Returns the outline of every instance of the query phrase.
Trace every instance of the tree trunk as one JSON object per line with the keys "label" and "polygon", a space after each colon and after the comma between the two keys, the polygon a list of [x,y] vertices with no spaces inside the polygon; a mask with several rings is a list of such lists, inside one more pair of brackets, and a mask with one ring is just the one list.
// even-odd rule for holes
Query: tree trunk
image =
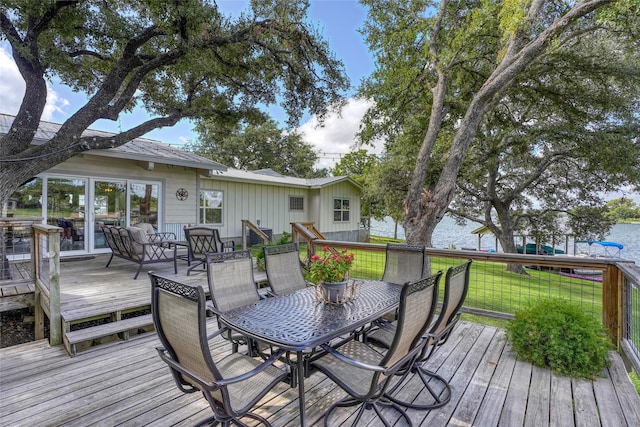
{"label": "tree trunk", "polygon": [[[514,230],[508,208],[497,203],[494,204],[500,225],[499,229],[496,225],[489,226],[490,229],[498,239],[505,253],[517,253],[516,246],[514,240]],[[527,273],[523,265],[519,264],[507,264],[507,271],[519,274],[527,274]]]}

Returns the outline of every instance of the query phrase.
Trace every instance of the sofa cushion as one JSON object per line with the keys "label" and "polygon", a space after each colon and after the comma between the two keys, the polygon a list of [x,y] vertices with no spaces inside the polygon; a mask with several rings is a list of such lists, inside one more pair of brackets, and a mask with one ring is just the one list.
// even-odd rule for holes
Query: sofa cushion
{"label": "sofa cushion", "polygon": [[146,232],[141,228],[133,226],[126,228],[130,231],[134,241],[138,243],[147,243],[149,242],[149,238]]}
{"label": "sofa cushion", "polygon": [[141,223],[143,222],[135,224],[131,227],[135,227],[141,229],[148,235],[153,235],[157,232],[156,231],[152,225],[148,223]]}

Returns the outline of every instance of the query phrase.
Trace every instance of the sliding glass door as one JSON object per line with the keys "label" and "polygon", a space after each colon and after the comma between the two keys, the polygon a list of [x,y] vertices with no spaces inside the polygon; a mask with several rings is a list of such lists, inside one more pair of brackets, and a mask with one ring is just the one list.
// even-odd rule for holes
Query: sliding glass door
{"label": "sliding glass door", "polygon": [[158,215],[160,203],[159,197],[160,191],[160,185],[157,183],[141,182],[130,182],[129,187],[129,198],[130,202],[129,213],[130,217],[129,219],[131,226],[140,222],[149,223],[156,229],[158,228]]}
{"label": "sliding glass door", "polygon": [[[25,183],[9,200],[7,206],[8,216],[26,215],[39,216],[41,212],[46,219],[47,224],[60,227],[61,252],[105,252],[108,248],[102,228],[106,225],[115,225],[124,227],[142,222],[148,223],[157,229],[161,223],[162,186],[160,182],[129,180],[123,179],[117,180],[102,178],[58,176],[46,176]],[[22,250],[28,252],[28,247]],[[46,204],[41,203],[46,199]]]}
{"label": "sliding glass door", "polygon": [[86,179],[78,178],[58,178],[52,177],[47,179],[47,186],[46,190],[47,198],[47,224],[62,227],[61,238],[61,251],[86,250],[85,228],[86,230],[85,216],[86,190]]}
{"label": "sliding glass door", "polygon": [[101,227],[107,225],[125,226],[127,224],[126,217],[126,191],[127,187],[125,181],[103,181],[95,180],[93,187],[93,207],[92,211],[93,249],[102,249],[108,247]]}

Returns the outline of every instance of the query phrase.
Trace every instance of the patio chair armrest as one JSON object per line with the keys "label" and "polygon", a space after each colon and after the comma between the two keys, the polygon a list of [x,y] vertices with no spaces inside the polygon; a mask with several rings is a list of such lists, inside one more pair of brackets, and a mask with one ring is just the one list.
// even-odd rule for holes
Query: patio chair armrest
{"label": "patio chair armrest", "polygon": [[154,242],[170,240],[176,240],[176,236],[175,233],[171,232],[157,232],[153,234],[148,235],[151,242]]}
{"label": "patio chair armrest", "polygon": [[339,351],[327,344],[322,344],[320,347],[325,351],[330,354],[342,361],[355,367],[368,370],[374,371],[385,372],[386,368],[382,366],[378,365],[373,365],[367,364],[351,358],[339,352]]}
{"label": "patio chair armrest", "polygon": [[372,322],[372,327],[376,327],[380,329],[383,329],[393,331],[396,329],[396,326],[390,322],[381,318],[378,318]]}
{"label": "patio chair armrest", "polygon": [[457,313],[454,317],[452,321],[444,328],[440,331],[436,333],[430,333],[426,334],[427,337],[435,340],[436,343],[438,343],[450,333],[453,328],[457,323],[457,322],[460,317],[460,313]]}
{"label": "patio chair armrest", "polygon": [[[225,378],[217,381],[218,386],[223,386],[243,381],[263,371],[276,362],[286,352],[280,348],[275,352],[273,352],[269,358],[265,360],[259,365],[253,369],[240,375],[233,377],[229,378]],[[283,370],[283,375],[286,375],[287,372]]]}
{"label": "patio chair armrest", "polygon": [[[196,387],[182,381],[178,381],[176,374],[176,372],[188,378],[202,387],[208,390],[215,390],[219,388],[218,384],[204,379],[194,372],[186,368],[174,360],[164,347],[155,347],[160,357],[172,370],[177,371],[173,373],[181,390],[187,392],[197,391]],[[185,384],[186,385],[190,386],[190,389],[184,389]],[[195,390],[191,390],[192,387]]]}
{"label": "patio chair armrest", "polygon": [[206,311],[213,314],[214,315],[219,317],[222,313],[222,312],[217,309],[213,304],[211,301],[206,301],[206,303],[205,307]]}
{"label": "patio chair armrest", "polygon": [[[150,241],[152,242],[140,243],[142,247],[142,258],[147,261],[152,260],[169,260],[177,258],[176,256],[177,252],[173,249],[169,249],[165,242],[159,241]],[[169,255],[167,251],[170,251],[170,255]]]}
{"label": "patio chair armrest", "polygon": [[227,240],[227,241],[222,242],[222,251],[225,252],[234,251],[235,249],[235,241],[231,240]]}
{"label": "patio chair armrest", "polygon": [[362,332],[364,335],[364,342],[368,342],[368,335],[378,330],[385,330],[395,334],[396,327],[392,323],[381,318],[377,318],[368,325],[364,325]]}
{"label": "patio chair armrest", "polygon": [[266,297],[268,298],[277,297],[278,295],[274,293],[272,289],[269,288],[266,292]]}

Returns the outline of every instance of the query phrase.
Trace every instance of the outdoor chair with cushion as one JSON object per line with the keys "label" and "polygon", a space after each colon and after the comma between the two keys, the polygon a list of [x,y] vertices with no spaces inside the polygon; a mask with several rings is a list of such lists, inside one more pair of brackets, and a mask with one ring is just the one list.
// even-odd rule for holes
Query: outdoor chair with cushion
{"label": "outdoor chair with cushion", "polygon": [[152,224],[148,223],[141,222],[130,226],[142,229],[145,233],[149,242],[161,242],[169,240],[176,240],[176,235],[172,232],[159,232],[154,228]]}
{"label": "outdoor chair with cushion", "polygon": [[424,345],[424,334],[434,315],[437,301],[438,285],[442,272],[417,281],[403,285],[400,297],[396,335],[389,350],[381,353],[375,348],[357,340],[350,340],[339,344],[335,348],[326,344],[321,346],[327,353],[310,364],[324,373],[350,395],[332,404],[324,415],[325,426],[330,425],[329,419],[333,411],[339,407],[361,405],[352,425],[357,425],[365,409],[372,409],[384,425],[392,425],[385,417],[388,408],[393,408],[411,425],[409,417],[401,406],[387,398],[387,389],[389,382],[399,370],[408,365],[419,355]]}
{"label": "outdoor chair with cushion", "polygon": [[[251,251],[247,249],[233,252],[211,253],[206,254],[207,274],[209,290],[214,312],[223,312],[254,303],[261,298],[256,287],[253,274],[253,264]],[[252,342],[240,334],[228,332],[222,336],[231,341],[233,352],[238,351],[239,345],[248,344],[250,353],[254,350]]]}
{"label": "outdoor chair with cushion", "polygon": [[[460,311],[466,297],[469,285],[469,275],[472,260],[449,268],[446,273],[444,287],[444,294],[440,311],[436,319],[430,327],[426,336],[427,342],[421,354],[412,365],[411,372],[418,374],[429,393],[420,393],[420,401],[409,402],[401,402],[395,398],[394,402],[416,409],[433,409],[444,405],[449,402],[451,395],[450,385],[443,377],[427,369],[425,365],[439,347],[446,342],[457,322],[460,317]],[[396,329],[395,322],[384,325],[367,335],[367,342],[387,348],[390,348]],[[392,391],[399,387],[400,381],[393,386]]]}
{"label": "outdoor chair with cushion", "polygon": [[143,266],[144,265],[162,262],[173,262],[174,268],[174,273],[177,273],[176,251],[168,248],[159,241],[150,241],[146,233],[143,229],[136,227],[103,226],[102,229],[107,243],[112,252],[106,266],[108,267],[115,256],[140,264],[134,276],[136,280]]}
{"label": "outdoor chair with cushion", "polygon": [[[218,229],[207,227],[192,227],[184,229],[185,238],[187,242],[189,266],[187,270],[187,276],[194,269],[200,266],[206,269],[206,253],[218,253],[228,251],[233,251],[235,247],[234,241],[223,242],[220,237]],[[191,265],[194,261],[196,263]]]}
{"label": "outdoor chair with cushion", "polygon": [[265,268],[270,288],[270,293],[274,295],[281,295],[302,289],[313,284],[305,280],[302,272],[298,249],[295,243],[278,245],[264,247]]}
{"label": "outdoor chair with cushion", "polygon": [[265,418],[250,411],[261,398],[288,375],[287,371],[273,365],[282,352],[275,352],[266,362],[235,352],[215,359],[209,348],[209,341],[226,332],[224,327],[207,336],[205,295],[201,286],[193,286],[177,282],[150,272],[152,291],[152,314],[155,327],[162,346],[157,348],[160,357],[168,366],[179,389],[186,393],[201,392],[215,414],[197,425],[209,424],[213,420],[225,426],[232,424],[244,426],[242,418],[256,420],[266,426],[270,425]]}

